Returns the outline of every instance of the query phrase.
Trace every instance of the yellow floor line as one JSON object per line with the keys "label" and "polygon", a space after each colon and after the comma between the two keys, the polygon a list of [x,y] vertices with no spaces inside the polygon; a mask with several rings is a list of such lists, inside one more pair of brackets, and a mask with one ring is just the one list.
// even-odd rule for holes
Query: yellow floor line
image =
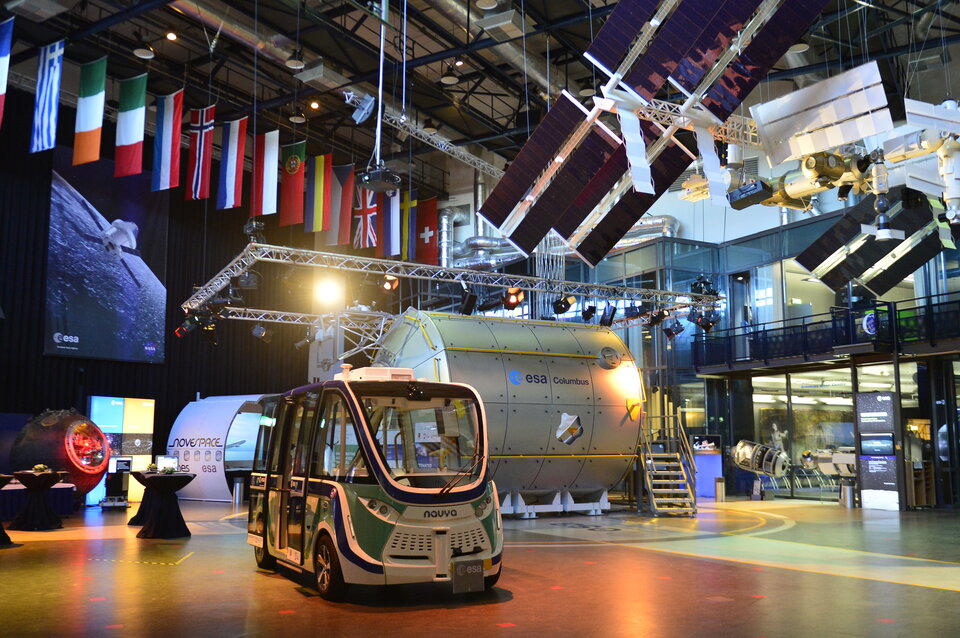
{"label": "yellow floor line", "polygon": [[181,564],[183,562],[188,558],[193,555],[194,555],[195,552],[189,552],[189,553],[175,563],[177,565]]}

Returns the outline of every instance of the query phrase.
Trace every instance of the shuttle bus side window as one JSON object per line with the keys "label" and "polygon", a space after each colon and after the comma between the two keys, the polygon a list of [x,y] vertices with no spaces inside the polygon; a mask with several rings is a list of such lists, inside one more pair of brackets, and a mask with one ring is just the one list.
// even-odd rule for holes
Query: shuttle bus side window
{"label": "shuttle bus side window", "polygon": [[279,473],[281,465],[281,460],[288,451],[280,449],[284,438],[284,434],[290,426],[291,422],[291,418],[297,409],[300,397],[282,397],[277,408],[277,416],[270,447],[269,458],[269,471],[274,474]]}
{"label": "shuttle bus side window", "polygon": [[291,417],[288,421],[289,434],[286,464],[287,471],[293,473],[298,454],[299,438],[300,430],[304,415],[305,409],[305,396],[300,395],[295,408],[291,410]]}
{"label": "shuttle bus side window", "polygon": [[310,476],[314,478],[330,478],[330,471],[333,466],[331,439],[335,414],[335,408],[339,402],[336,396],[329,393],[324,395],[320,416],[317,425],[312,447]]}
{"label": "shuttle bus side window", "polygon": [[301,408],[300,428],[299,441],[291,440],[291,444],[295,446],[296,455],[293,474],[297,476],[304,476],[306,472],[310,442],[320,393],[310,392],[305,395]]}
{"label": "shuttle bus side window", "polygon": [[262,400],[262,410],[256,446],[256,450],[252,468],[254,472],[261,472],[266,470],[266,460],[272,433],[275,429],[275,421],[278,399],[278,397],[270,397]]}

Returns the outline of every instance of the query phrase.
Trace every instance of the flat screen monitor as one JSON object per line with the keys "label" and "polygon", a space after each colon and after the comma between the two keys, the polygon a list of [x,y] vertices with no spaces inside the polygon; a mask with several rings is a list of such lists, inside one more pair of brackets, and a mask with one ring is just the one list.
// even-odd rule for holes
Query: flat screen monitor
{"label": "flat screen monitor", "polygon": [[155,462],[158,471],[163,471],[167,466],[176,470],[178,466],[178,457],[171,455],[157,455],[155,458]]}
{"label": "flat screen monitor", "polygon": [[122,471],[128,472],[131,470],[132,458],[131,456],[123,456],[111,455],[108,464],[108,473],[113,474]]}
{"label": "flat screen monitor", "polygon": [[893,433],[861,433],[861,454],[871,456],[892,456],[895,454],[894,447],[894,437]]}

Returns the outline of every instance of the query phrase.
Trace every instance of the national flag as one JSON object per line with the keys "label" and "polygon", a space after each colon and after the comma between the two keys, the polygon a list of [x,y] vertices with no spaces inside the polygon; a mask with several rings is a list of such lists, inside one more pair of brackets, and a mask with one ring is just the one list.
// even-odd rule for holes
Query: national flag
{"label": "national flag", "polygon": [[253,165],[251,184],[251,200],[250,217],[277,214],[277,171],[279,152],[279,129],[255,136],[254,142]]}
{"label": "national flag", "polygon": [[64,39],[41,48],[38,58],[38,67],[33,126],[30,151],[32,153],[51,149],[55,146],[60,87],[64,46]]}
{"label": "national flag", "polygon": [[351,235],[352,205],[354,189],[354,164],[339,166],[334,166],[332,170],[333,176],[331,184],[330,207],[331,211],[330,220],[330,229],[327,234],[326,245],[330,246],[345,245],[350,245],[352,241]]}
{"label": "national flag", "polygon": [[2,124],[3,112],[7,83],[13,28],[13,22],[14,18],[12,17],[0,23],[0,124]]}
{"label": "national flag", "polygon": [[190,123],[188,127],[190,142],[190,147],[188,169],[188,182],[185,195],[186,200],[197,200],[209,198],[215,106],[215,104],[201,109],[190,109]]}
{"label": "national flag", "polygon": [[152,183],[152,191],[158,191],[178,187],[179,183],[182,122],[182,111],[184,91],[180,89],[172,94],[158,97],[156,101],[156,127],[154,141],[154,149]]}
{"label": "national flag", "polygon": [[306,141],[301,141],[281,146],[281,170],[280,226],[287,226],[304,222],[304,193]]}
{"label": "national flag", "polygon": [[142,149],[144,133],[147,74],[144,73],[135,77],[120,81],[119,109],[117,117],[115,161],[115,177],[140,174],[142,170]]}
{"label": "national flag", "polygon": [[438,212],[437,207],[438,201],[436,196],[428,199],[419,201],[417,209],[417,238],[416,259],[418,263],[437,265],[439,261]]}
{"label": "national flag", "polygon": [[400,255],[401,251],[400,222],[400,195],[396,194],[377,193],[377,233],[378,239],[376,257],[392,257]]}
{"label": "national flag", "polygon": [[240,206],[242,202],[242,185],[244,166],[244,159],[247,123],[247,116],[236,120],[224,123],[222,133],[220,166],[216,209],[225,209]]}
{"label": "national flag", "polygon": [[306,204],[304,218],[305,232],[315,232],[331,230],[331,194],[333,177],[332,154],[326,154],[313,157],[308,160],[306,175]]}
{"label": "national flag", "polygon": [[416,224],[417,210],[418,203],[416,190],[403,191],[402,200],[399,206],[401,213],[401,260],[406,261],[414,261],[416,258],[416,240],[417,228]]}
{"label": "national flag", "polygon": [[79,165],[99,160],[103,115],[104,111],[107,58],[105,56],[81,66],[80,85],[76,114],[73,159],[73,165]]}
{"label": "national flag", "polygon": [[353,247],[357,249],[369,248],[377,246],[376,224],[377,206],[374,192],[363,188],[357,188],[357,196],[360,207],[353,210],[354,229],[353,236]]}

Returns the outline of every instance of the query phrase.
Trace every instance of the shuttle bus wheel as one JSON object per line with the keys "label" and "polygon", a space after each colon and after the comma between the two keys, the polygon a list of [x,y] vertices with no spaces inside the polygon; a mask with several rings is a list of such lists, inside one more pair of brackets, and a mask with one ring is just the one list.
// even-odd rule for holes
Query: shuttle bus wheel
{"label": "shuttle bus wheel", "polygon": [[316,588],[322,598],[333,601],[341,599],[346,591],[346,585],[344,581],[337,552],[332,539],[325,535],[319,538],[314,557]]}
{"label": "shuttle bus wheel", "polygon": [[270,555],[267,546],[267,540],[264,534],[264,528],[263,517],[257,519],[257,531],[263,539],[263,544],[259,547],[254,547],[255,560],[258,567],[265,570],[276,570],[277,559],[274,556]]}
{"label": "shuttle bus wheel", "polygon": [[501,569],[495,574],[484,577],[484,586],[485,590],[490,589],[495,586],[499,579],[502,571],[502,566]]}

